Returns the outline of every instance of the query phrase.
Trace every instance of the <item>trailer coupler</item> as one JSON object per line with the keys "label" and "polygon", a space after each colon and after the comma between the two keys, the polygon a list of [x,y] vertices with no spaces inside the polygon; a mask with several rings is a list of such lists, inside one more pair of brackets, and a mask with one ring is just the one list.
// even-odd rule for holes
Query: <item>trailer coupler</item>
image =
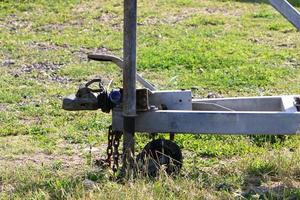
{"label": "trailer coupler", "polygon": [[[103,86],[103,82],[99,79],[94,79],[83,85],[81,85],[75,95],[74,94],[64,98],[62,108],[65,110],[71,111],[88,110],[97,110],[101,108],[102,112],[109,113],[114,106],[118,105],[121,101],[121,93],[119,89],[114,89],[110,92],[108,92],[106,88]],[[98,89],[93,89],[89,87],[94,83],[98,83]]]}

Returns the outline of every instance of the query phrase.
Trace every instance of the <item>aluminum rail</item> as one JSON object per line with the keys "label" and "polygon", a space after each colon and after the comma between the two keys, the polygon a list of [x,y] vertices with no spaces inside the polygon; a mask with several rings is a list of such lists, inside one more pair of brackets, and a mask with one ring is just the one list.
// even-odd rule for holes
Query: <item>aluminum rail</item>
{"label": "aluminum rail", "polygon": [[[191,95],[190,91],[159,91],[152,94],[149,98],[149,102],[157,107],[145,112],[139,112],[135,122],[135,131],[139,132],[156,133],[183,133],[206,134],[267,134],[271,135],[284,134],[298,134],[300,130],[299,96],[290,95],[286,96],[260,97],[220,98],[214,99],[191,99]],[[112,118],[113,130],[121,130],[123,126],[122,121],[122,109],[117,107],[113,109]],[[159,110],[157,106],[162,104],[167,106],[170,110]]]}
{"label": "aluminum rail", "polygon": [[[300,134],[300,112],[290,113],[283,112],[241,111],[207,111],[163,110],[158,110],[156,111],[152,111],[140,113],[135,122],[135,132],[160,133],[182,133],[205,134],[233,134],[237,135],[250,134],[287,135],[292,134]],[[113,129],[118,130],[122,129],[122,115],[117,111],[113,111]]]}
{"label": "aluminum rail", "polygon": [[236,97],[232,98],[198,99],[192,99],[192,104],[193,110],[204,111],[249,111],[284,112],[297,112],[297,108],[295,105],[295,99],[299,95],[286,95],[284,96],[272,96],[250,97]]}

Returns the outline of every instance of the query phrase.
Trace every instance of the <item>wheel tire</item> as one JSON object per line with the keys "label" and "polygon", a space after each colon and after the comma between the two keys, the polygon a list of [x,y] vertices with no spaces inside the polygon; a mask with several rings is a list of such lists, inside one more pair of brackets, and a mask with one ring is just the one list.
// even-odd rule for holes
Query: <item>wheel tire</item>
{"label": "wheel tire", "polygon": [[173,175],[178,174],[182,166],[182,159],[183,161],[181,150],[177,144],[169,140],[162,139],[158,139],[150,142],[146,145],[141,153],[137,157],[137,161],[139,172],[140,172],[151,177],[154,177],[158,175],[160,171],[165,171],[169,175]]}

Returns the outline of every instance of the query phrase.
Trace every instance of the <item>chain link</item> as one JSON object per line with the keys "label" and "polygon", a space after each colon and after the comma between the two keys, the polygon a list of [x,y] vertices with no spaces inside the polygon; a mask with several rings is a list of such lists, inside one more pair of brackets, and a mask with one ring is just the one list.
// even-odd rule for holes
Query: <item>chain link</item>
{"label": "chain link", "polygon": [[108,144],[106,152],[107,153],[107,157],[106,161],[109,167],[111,167],[111,157],[113,153],[113,145],[114,135],[112,130],[112,126],[109,126],[108,133]]}
{"label": "chain link", "polygon": [[[119,164],[119,154],[120,156],[118,149],[119,148],[120,140],[122,136],[122,132],[112,130],[112,126],[109,126],[108,133],[108,139],[107,154],[107,158],[105,161],[109,167],[112,167],[113,172],[116,172],[118,170]],[[112,160],[112,156],[113,158],[113,163]]]}
{"label": "chain link", "polygon": [[122,138],[122,132],[117,131],[113,133],[115,137],[113,143],[114,150],[113,153],[113,164],[112,169],[115,173],[118,169],[119,167],[119,150],[118,152],[121,136]]}

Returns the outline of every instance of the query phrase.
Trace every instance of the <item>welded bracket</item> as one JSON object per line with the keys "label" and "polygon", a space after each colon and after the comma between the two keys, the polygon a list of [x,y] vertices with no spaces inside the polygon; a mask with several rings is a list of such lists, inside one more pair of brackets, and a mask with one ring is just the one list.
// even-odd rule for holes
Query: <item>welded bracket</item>
{"label": "welded bracket", "polygon": [[[107,61],[112,62],[117,65],[117,66],[123,70],[124,66],[124,61],[120,58],[113,55],[97,54],[89,54],[88,57],[88,59],[98,61]],[[146,88],[147,88],[152,91],[156,90],[156,89],[153,84],[152,84],[143,78],[138,74],[136,74],[137,81],[143,86]]]}

